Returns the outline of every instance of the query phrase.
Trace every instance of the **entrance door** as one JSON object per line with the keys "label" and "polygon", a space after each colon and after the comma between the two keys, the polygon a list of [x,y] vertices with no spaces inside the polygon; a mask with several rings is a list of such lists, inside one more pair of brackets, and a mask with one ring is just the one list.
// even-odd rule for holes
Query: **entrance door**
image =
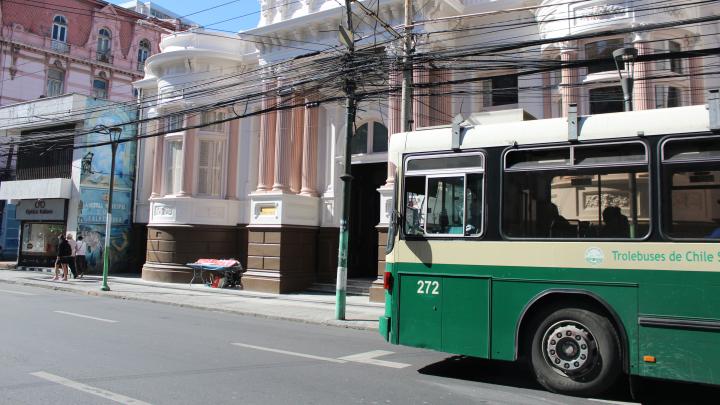
{"label": "entrance door", "polygon": [[376,189],[384,185],[387,175],[387,163],[372,163],[370,164],[357,164],[352,166],[351,173],[353,177],[351,195],[351,207],[350,211],[349,238],[348,277],[354,278],[377,277],[378,250],[378,240],[376,226],[379,222],[380,208],[380,196]]}

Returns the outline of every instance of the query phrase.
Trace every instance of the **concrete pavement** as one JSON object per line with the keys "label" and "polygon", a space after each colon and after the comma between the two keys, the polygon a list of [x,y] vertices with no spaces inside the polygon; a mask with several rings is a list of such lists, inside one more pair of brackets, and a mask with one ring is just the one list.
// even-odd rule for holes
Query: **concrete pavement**
{"label": "concrete pavement", "polygon": [[384,311],[384,304],[368,302],[367,296],[347,296],[346,321],[335,320],[335,296],[319,293],[274,294],[253,292],[234,289],[219,289],[200,284],[181,284],[152,282],[143,280],[138,277],[109,277],[108,281],[111,291],[101,291],[101,277],[89,275],[80,280],[52,281],[52,273],[13,270],[6,264],[0,266],[0,283],[13,284],[44,288],[102,297],[106,297],[166,304],[184,307],[254,316],[273,319],[279,319],[349,328],[373,330],[378,329],[378,318]]}

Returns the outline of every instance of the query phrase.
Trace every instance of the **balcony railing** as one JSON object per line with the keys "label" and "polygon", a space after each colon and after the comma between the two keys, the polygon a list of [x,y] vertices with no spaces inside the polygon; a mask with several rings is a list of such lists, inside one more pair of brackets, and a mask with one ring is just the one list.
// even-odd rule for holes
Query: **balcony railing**
{"label": "balcony railing", "polygon": [[97,60],[100,62],[112,64],[113,62],[113,54],[112,56],[109,50],[107,51],[98,51],[97,54]]}
{"label": "balcony railing", "polygon": [[144,71],[144,69],[145,63],[143,62],[137,62],[137,70],[140,71]]}
{"label": "balcony railing", "polygon": [[51,49],[54,51],[62,53],[69,53],[70,49],[70,45],[68,43],[61,41],[53,39],[52,41],[51,39]]}

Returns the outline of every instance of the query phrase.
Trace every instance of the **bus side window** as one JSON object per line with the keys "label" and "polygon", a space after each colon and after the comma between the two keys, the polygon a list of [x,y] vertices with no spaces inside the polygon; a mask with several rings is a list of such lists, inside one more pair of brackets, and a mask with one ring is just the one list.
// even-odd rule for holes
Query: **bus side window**
{"label": "bus side window", "polygon": [[425,200],[425,176],[413,176],[405,178],[405,191],[404,226],[404,231],[406,235],[424,235],[424,220],[423,216]]}
{"label": "bus side window", "polygon": [[465,204],[467,212],[466,218],[465,231],[465,236],[476,236],[482,233],[483,204],[482,193],[482,174],[468,174],[467,177],[466,202]]}

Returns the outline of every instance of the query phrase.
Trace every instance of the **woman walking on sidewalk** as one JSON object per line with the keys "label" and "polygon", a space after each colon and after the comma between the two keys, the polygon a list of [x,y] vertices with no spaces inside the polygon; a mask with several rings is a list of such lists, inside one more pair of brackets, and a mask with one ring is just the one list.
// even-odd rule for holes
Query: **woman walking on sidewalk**
{"label": "woman walking on sidewalk", "polygon": [[75,249],[76,243],[73,239],[73,238],[72,234],[68,233],[66,237],[67,241],[70,246],[71,250],[71,255],[70,259],[68,263],[69,269],[74,279],[77,278],[77,268],[75,257]]}
{"label": "woman walking on sidewalk", "polygon": [[74,253],[75,257],[76,271],[78,278],[83,278],[85,272],[87,267],[87,264],[85,255],[87,251],[87,245],[82,236],[78,236],[77,241],[75,244]]}
{"label": "woman walking on sidewalk", "polygon": [[62,281],[67,281],[68,271],[68,265],[70,260],[72,260],[72,250],[69,244],[64,235],[60,235],[60,243],[58,247],[58,261],[62,267],[63,272],[63,276]]}

